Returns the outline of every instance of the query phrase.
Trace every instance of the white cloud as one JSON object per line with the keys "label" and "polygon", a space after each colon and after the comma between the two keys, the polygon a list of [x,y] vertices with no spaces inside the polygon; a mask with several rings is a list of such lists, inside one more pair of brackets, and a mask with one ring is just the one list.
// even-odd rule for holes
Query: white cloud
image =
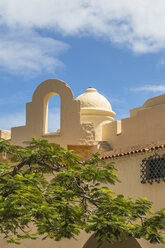
{"label": "white cloud", "polygon": [[52,73],[55,69],[63,64],[58,57],[58,53],[66,50],[67,45],[52,38],[43,36],[44,30],[48,30],[51,34],[58,32],[63,36],[83,36],[90,35],[102,39],[106,39],[116,44],[123,45],[137,53],[156,52],[165,49],[165,1],[163,0],[83,0],[10,0],[1,0],[0,3],[0,67],[6,69],[10,72],[17,73],[25,73],[29,75],[32,73],[40,73],[45,70],[47,72]]}
{"label": "white cloud", "polygon": [[165,85],[144,85],[144,86],[131,89],[132,91],[137,92],[145,91],[148,92],[154,92],[155,93],[156,92],[161,93],[165,93]]}
{"label": "white cloud", "polygon": [[113,42],[126,45],[136,52],[153,52],[165,48],[165,14],[164,16],[165,8],[165,0],[114,0],[60,0],[13,0],[1,0],[0,5],[1,18],[0,21],[1,25],[6,25],[11,29],[20,27],[27,28],[45,28],[60,32],[64,35],[93,35],[101,37],[104,36]]}
{"label": "white cloud", "polygon": [[30,30],[26,30],[18,29],[20,30],[11,31],[1,35],[0,42],[0,65],[1,69],[7,69],[13,73],[22,73],[26,75],[36,73],[41,73],[43,70],[52,74],[57,67],[62,65],[62,62],[58,60],[57,56],[60,51],[67,49],[68,46],[64,43],[53,39],[41,36],[34,31]]}

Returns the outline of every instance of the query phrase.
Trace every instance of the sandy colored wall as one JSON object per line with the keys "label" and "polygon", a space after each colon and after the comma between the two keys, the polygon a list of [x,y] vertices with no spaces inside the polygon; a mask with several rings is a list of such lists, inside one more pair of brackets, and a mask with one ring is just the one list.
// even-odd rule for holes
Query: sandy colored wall
{"label": "sandy colored wall", "polygon": [[[78,240],[64,240],[57,242],[54,241],[49,239],[45,240],[43,240],[39,239],[35,241],[33,240],[23,240],[21,244],[19,245],[7,244],[5,240],[1,239],[0,240],[0,247],[3,248],[49,248],[95,248],[97,247],[97,243],[92,234],[87,234],[83,232],[81,232],[81,233],[77,239]],[[110,244],[106,242],[103,244],[101,248],[142,248],[138,241],[137,241],[133,238],[129,238],[129,239],[125,241],[122,243],[117,242],[116,244]]]}
{"label": "sandy colored wall", "polygon": [[135,116],[121,120],[120,132],[119,133],[119,128],[118,121],[113,122],[108,124],[103,125],[103,140],[108,141],[114,149],[120,149],[124,150],[128,147],[133,147],[139,145],[143,145],[147,144],[160,142],[161,140],[165,140],[165,115],[162,113],[165,113],[165,104],[161,104],[163,105],[152,106],[154,107],[150,108],[143,109],[137,112]]}
{"label": "sandy colored wall", "polygon": [[[121,181],[121,183],[117,183],[115,186],[111,186],[111,189],[115,191],[118,194],[122,194],[126,196],[128,195],[136,199],[139,197],[147,197],[147,199],[153,202],[153,210],[156,211],[160,209],[165,207],[165,183],[162,181],[159,183],[154,182],[153,184],[149,184],[149,183],[142,184],[141,181],[140,177],[141,173],[140,174],[142,159],[146,158],[154,154],[154,152],[147,152],[145,153],[141,153],[134,155],[129,155],[125,156],[111,160],[107,159],[107,163],[111,161],[115,162],[115,165],[118,171],[117,172],[118,176]],[[151,248],[155,247],[160,248],[164,248],[164,245],[152,245],[146,241],[142,240],[138,240],[138,241],[142,248]],[[165,149],[162,150],[157,152],[160,154],[164,154],[165,153]]]}
{"label": "sandy colored wall", "polygon": [[[78,236],[77,240],[71,239],[72,240],[64,239],[61,241],[56,242],[56,241],[48,239],[46,240],[39,239],[35,240],[31,240],[27,239],[28,240],[23,240],[20,245],[8,244],[7,243],[5,240],[0,238],[0,248],[83,248],[83,247],[86,242],[90,237],[90,235],[83,232]],[[93,248],[95,248],[94,246]]]}

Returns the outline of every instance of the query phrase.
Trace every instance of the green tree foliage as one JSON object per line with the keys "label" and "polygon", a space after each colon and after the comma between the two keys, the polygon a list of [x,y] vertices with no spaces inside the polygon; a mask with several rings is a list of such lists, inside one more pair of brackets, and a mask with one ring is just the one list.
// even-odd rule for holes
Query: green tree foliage
{"label": "green tree foliage", "polygon": [[81,229],[87,232],[94,232],[100,248],[103,241],[112,243],[118,240],[122,240],[126,238],[126,233],[137,238],[143,238],[152,243],[163,243],[164,241],[162,232],[165,228],[165,208],[155,213],[151,212],[152,203],[146,199],[141,199],[133,200],[122,195],[116,195],[110,190],[110,186],[115,184],[118,180],[113,163],[106,164],[99,157],[98,153],[92,155],[91,159],[82,162],[78,156],[67,150],[45,140],[39,140],[34,138],[31,143],[24,147],[13,145],[4,140],[0,140],[0,152],[5,152],[8,156],[8,161],[0,162],[0,231],[9,242],[19,243],[21,239],[28,238],[35,239],[42,234],[43,240],[48,237],[57,241],[63,238],[76,238]]}

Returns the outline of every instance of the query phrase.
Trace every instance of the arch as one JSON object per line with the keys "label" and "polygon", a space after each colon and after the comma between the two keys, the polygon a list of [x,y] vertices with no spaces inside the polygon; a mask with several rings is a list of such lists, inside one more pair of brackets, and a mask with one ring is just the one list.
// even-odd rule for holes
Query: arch
{"label": "arch", "polygon": [[[118,241],[113,244],[107,243],[109,242],[104,242],[102,246],[100,247],[103,248],[142,248],[139,244],[137,240],[136,239],[132,237],[128,237],[125,241],[121,242]],[[97,248],[98,243],[97,242],[95,238],[94,237],[94,233],[87,241],[83,247],[84,248]]]}
{"label": "arch", "polygon": [[[63,123],[62,120],[67,119],[67,114],[69,117],[68,113],[70,114],[74,111],[70,109],[73,105],[73,103],[74,97],[73,99],[73,94],[69,86],[64,82],[60,80],[54,79],[50,79],[41,83],[36,89],[32,97],[32,103],[37,103],[38,107],[39,107],[38,111],[40,111],[39,115],[40,123],[42,126],[42,134],[46,134],[47,126],[48,103],[49,99],[54,95],[59,95],[61,100],[61,132],[63,132],[65,128]],[[66,109],[66,105],[67,107],[67,112]]]}
{"label": "arch", "polygon": [[[90,145],[94,143],[94,131],[93,124],[89,123],[86,130],[86,125],[80,123],[80,101],[73,98],[73,94],[69,86],[64,82],[60,80],[54,79],[50,79],[41,83],[36,89],[32,97],[32,101],[26,104],[26,126],[16,127],[12,128],[11,133],[11,138],[13,143],[22,144],[23,141],[31,140],[32,137],[45,138],[62,146],[67,147],[68,144],[90,144]],[[48,102],[51,96],[59,94],[61,101],[61,118],[60,133],[57,132],[53,133],[47,133],[47,122]]]}

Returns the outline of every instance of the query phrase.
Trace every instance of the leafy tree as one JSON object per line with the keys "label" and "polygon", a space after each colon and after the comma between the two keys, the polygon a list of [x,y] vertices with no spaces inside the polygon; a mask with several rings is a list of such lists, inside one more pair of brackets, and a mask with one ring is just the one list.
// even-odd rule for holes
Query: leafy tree
{"label": "leafy tree", "polygon": [[[105,241],[112,243],[118,240],[122,240],[126,238],[126,233],[137,238],[143,238],[152,243],[163,243],[164,241],[162,232],[165,228],[165,208],[155,213],[151,212],[152,203],[146,199],[138,199],[134,201],[130,198],[126,198],[122,195],[117,195],[108,188],[118,181],[113,163],[106,164],[99,157],[99,153],[93,154],[91,159],[82,162],[78,156],[67,150],[45,140],[39,140],[35,138],[25,147],[13,145],[4,140],[0,140],[0,152],[5,152],[8,156],[8,160],[0,163],[0,231],[9,242],[19,243],[21,239],[28,238],[35,239],[41,234],[44,240],[48,237],[57,241],[63,238],[76,238],[81,229],[87,232],[94,232],[95,236],[98,241],[98,248]],[[33,231],[30,230],[33,225]]]}

